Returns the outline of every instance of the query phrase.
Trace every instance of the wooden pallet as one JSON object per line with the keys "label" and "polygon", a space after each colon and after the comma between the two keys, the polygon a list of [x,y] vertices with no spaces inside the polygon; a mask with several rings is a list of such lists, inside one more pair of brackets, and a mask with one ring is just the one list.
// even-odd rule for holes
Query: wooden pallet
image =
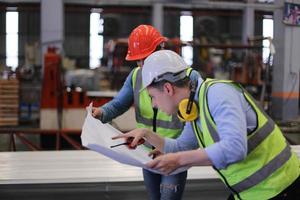
{"label": "wooden pallet", "polygon": [[19,81],[14,79],[15,80],[0,80],[0,126],[14,126],[18,125],[19,102]]}

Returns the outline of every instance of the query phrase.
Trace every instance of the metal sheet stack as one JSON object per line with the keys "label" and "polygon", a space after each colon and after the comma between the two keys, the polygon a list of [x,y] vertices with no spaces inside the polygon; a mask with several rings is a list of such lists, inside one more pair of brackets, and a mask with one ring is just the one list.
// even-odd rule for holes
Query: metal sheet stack
{"label": "metal sheet stack", "polygon": [[15,79],[10,79],[12,80],[0,80],[0,126],[14,126],[18,125],[19,99],[19,81]]}

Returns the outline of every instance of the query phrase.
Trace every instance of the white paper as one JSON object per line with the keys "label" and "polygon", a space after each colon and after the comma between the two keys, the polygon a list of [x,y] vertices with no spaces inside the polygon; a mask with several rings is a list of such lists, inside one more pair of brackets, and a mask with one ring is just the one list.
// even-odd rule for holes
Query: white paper
{"label": "white paper", "polygon": [[[81,139],[82,141],[82,145],[88,148],[104,155],[112,159],[121,163],[139,167],[146,168],[145,164],[152,160],[148,155],[148,150],[144,145],[140,145],[135,149],[129,149],[126,145],[122,145],[114,148],[110,148],[110,146],[121,143],[125,142],[125,139],[121,139],[113,140],[111,138],[123,133],[108,124],[103,124],[100,120],[96,119],[91,115],[92,107],[92,102],[87,109],[87,115],[84,123],[82,129]],[[180,168],[175,171],[171,174],[175,174],[186,170],[188,168]],[[158,170],[148,169],[156,173],[160,173]]]}

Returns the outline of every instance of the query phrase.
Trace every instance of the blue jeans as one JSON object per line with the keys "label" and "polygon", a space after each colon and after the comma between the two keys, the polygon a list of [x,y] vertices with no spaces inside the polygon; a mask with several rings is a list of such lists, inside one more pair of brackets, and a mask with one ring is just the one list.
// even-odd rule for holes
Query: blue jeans
{"label": "blue jeans", "polygon": [[181,200],[184,190],[186,182],[187,175],[187,171],[182,172],[178,174],[167,176],[157,174],[145,169],[143,169],[144,184],[145,184],[148,194],[151,200]]}

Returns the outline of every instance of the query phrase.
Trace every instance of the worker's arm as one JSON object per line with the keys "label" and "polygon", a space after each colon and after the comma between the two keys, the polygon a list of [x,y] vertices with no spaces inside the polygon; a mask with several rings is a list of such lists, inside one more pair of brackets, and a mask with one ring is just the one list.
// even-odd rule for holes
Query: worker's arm
{"label": "worker's arm", "polygon": [[103,106],[99,108],[101,111],[101,115],[97,117],[104,123],[109,122],[113,119],[119,116],[129,109],[133,103],[133,93],[132,80],[133,69],[130,74],[127,77],[121,89],[118,93],[111,101],[107,103]]}
{"label": "worker's arm", "polygon": [[201,77],[198,71],[194,70],[192,70],[191,75],[190,73],[190,77],[189,75],[191,81],[198,81],[199,77],[200,79]]}
{"label": "worker's arm", "polygon": [[175,139],[169,138],[165,138],[164,147],[164,151],[162,152],[166,153],[182,151],[191,150],[199,148],[199,145],[196,137],[193,130],[192,126],[190,122],[186,122],[183,130],[179,136]]}
{"label": "worker's arm", "polygon": [[161,152],[167,153],[174,152],[190,150],[199,148],[199,146],[197,140],[190,123],[187,122],[180,136],[176,139],[169,138],[165,137],[164,138],[148,129],[136,129],[129,132],[125,134],[123,134],[113,138],[113,139],[124,138],[134,137],[136,138],[132,144],[136,145],[138,140],[142,138],[144,138],[145,139],[158,150]]}
{"label": "worker's arm", "polygon": [[171,153],[160,156],[151,161],[146,164],[147,167],[161,171],[162,173],[167,175],[169,174],[178,168],[182,167],[203,166],[208,166],[212,165],[212,163],[209,159],[205,151],[201,149],[196,149],[198,150],[184,151],[175,153]]}

